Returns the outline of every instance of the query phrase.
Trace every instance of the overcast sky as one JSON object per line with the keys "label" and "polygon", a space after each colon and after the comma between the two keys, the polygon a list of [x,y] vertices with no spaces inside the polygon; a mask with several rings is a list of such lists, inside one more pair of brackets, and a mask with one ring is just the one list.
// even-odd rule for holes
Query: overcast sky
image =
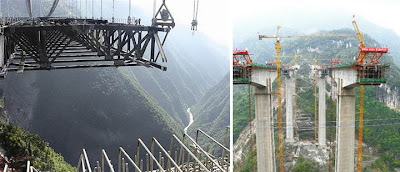
{"label": "overcast sky", "polygon": [[[352,14],[356,14],[356,18],[362,18],[380,26],[393,30],[400,36],[400,22],[397,22],[400,15],[400,1],[396,0],[301,0],[303,1],[297,0],[246,0],[232,0],[233,12],[233,17],[236,22],[245,22],[248,20],[255,21],[259,21],[260,24],[267,26],[269,25],[273,26],[287,24],[282,27],[296,27],[296,25],[288,26],[292,22],[299,24],[304,23],[310,25],[311,28],[314,23],[323,22],[329,26],[329,22],[336,19],[346,22],[346,26],[351,27]],[[349,17],[338,19],[345,14]]]}

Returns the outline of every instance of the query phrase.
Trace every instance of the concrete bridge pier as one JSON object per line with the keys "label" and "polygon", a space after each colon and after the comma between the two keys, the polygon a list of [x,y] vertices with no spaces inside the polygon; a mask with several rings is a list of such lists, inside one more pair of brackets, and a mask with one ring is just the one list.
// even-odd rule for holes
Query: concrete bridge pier
{"label": "concrete bridge pier", "polygon": [[354,151],[355,135],[355,87],[348,88],[341,88],[339,91],[338,100],[338,104],[337,129],[337,145],[336,166],[336,171],[341,172],[350,172],[354,171],[355,153]]}
{"label": "concrete bridge pier", "polygon": [[257,168],[259,172],[274,172],[274,157],[275,151],[274,153],[273,130],[273,118],[271,104],[271,86],[265,87],[256,87],[255,96],[256,129],[256,135],[257,157]]}
{"label": "concrete bridge pier", "polygon": [[337,146],[335,160],[335,171],[340,172],[354,172],[355,153],[354,155],[355,131],[355,87],[359,85],[357,81],[357,72],[353,66],[344,66],[346,67],[334,68],[332,70],[332,75],[335,79],[337,85],[338,93],[337,101],[336,132],[336,136]]}
{"label": "concrete bridge pier", "polygon": [[331,68],[331,74],[335,79],[337,85],[338,95],[337,100],[336,135],[337,146],[336,153],[335,168],[337,172],[351,172],[355,171],[355,152],[354,148],[355,138],[355,87],[362,85],[379,85],[386,82],[384,75],[384,71],[390,66],[384,64],[373,65],[363,64],[365,65],[349,64]]}
{"label": "concrete bridge pier", "polygon": [[318,78],[318,86],[319,90],[318,95],[318,102],[319,100],[318,107],[318,145],[321,147],[325,147],[326,145],[326,99],[326,81],[325,76],[322,76]]}
{"label": "concrete bridge pier", "polygon": [[5,38],[4,34],[3,29],[4,28],[0,27],[0,71],[3,68],[5,56]]}
{"label": "concrete bridge pier", "polygon": [[[277,78],[276,66],[266,65],[251,65],[251,77],[244,79],[233,80],[233,84],[249,84],[256,87],[255,92],[255,110],[256,136],[257,160],[257,172],[275,172],[275,161],[274,138],[272,98],[272,82]],[[239,76],[239,78],[249,76],[248,75],[244,76]]]}
{"label": "concrete bridge pier", "polygon": [[[286,92],[286,142],[287,142],[291,143],[294,142],[294,131],[293,106],[294,87],[294,77],[289,74],[288,74],[286,78],[286,84],[285,82],[286,88],[285,86]],[[291,74],[293,72],[292,70]]]}
{"label": "concrete bridge pier", "polygon": [[275,172],[275,159],[273,123],[272,102],[272,83],[277,76],[276,69],[266,68],[260,67],[256,67],[252,70],[251,77],[251,84],[256,86],[255,96],[256,134],[257,160],[257,172]]}

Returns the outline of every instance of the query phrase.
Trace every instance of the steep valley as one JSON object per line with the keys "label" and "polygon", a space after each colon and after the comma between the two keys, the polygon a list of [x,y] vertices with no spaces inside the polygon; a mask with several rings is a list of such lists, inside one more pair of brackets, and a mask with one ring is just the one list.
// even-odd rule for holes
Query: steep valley
{"label": "steep valley", "polygon": [[[83,148],[87,150],[90,159],[99,161],[101,149],[105,149],[112,159],[116,159],[118,147],[122,146],[130,153],[135,151],[138,137],[147,143],[155,136],[162,144],[168,145],[172,134],[182,135],[184,127],[189,123],[189,117],[187,109],[207,100],[205,97],[206,93],[218,87],[225,89],[223,97],[225,109],[223,113],[197,113],[196,120],[200,122],[203,117],[208,118],[212,116],[224,116],[224,123],[216,123],[211,127],[207,126],[206,130],[219,131],[220,125],[224,128],[229,124],[229,78],[226,74],[229,70],[229,59],[221,47],[209,45],[205,35],[192,36],[190,31],[186,31],[181,27],[175,28],[180,34],[171,32],[170,41],[166,43],[166,51],[169,63],[162,63],[168,67],[166,72],[151,68],[141,67],[131,67],[91,69],[41,71],[26,71],[21,74],[10,72],[2,82],[5,97],[4,101],[7,118],[11,124],[20,126],[26,130],[37,134],[51,146],[54,150],[62,155],[68,163],[75,165]],[[180,49],[176,46],[183,46],[183,39],[189,48]],[[211,132],[210,136],[217,137],[221,135],[217,132]],[[198,47],[208,51],[197,51]],[[206,127],[203,125],[198,125],[194,127]],[[201,110],[207,110],[206,106]]]}

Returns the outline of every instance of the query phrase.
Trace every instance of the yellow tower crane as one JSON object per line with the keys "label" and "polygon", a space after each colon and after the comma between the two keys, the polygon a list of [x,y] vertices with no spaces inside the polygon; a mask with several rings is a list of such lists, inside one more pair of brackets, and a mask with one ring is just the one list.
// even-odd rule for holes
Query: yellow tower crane
{"label": "yellow tower crane", "polygon": [[281,75],[280,66],[280,53],[281,47],[280,43],[279,30],[281,27],[282,26],[277,26],[277,31],[275,36],[271,36],[259,35],[259,39],[261,40],[264,38],[275,38],[276,40],[275,47],[276,51],[277,65],[277,85],[278,105],[278,119],[279,139],[279,156],[280,172],[283,172],[284,168],[283,167],[283,144],[282,125],[282,117],[281,98],[281,89],[280,91],[281,85],[281,80],[280,73]]}
{"label": "yellow tower crane", "polygon": [[277,86],[278,106],[278,121],[279,139],[278,137],[279,143],[279,160],[280,172],[284,172],[283,159],[283,143],[282,124],[282,119],[281,90],[281,72],[280,67],[281,69],[280,62],[280,54],[281,48],[280,39],[283,38],[293,38],[314,37],[354,37],[354,35],[344,34],[319,34],[303,35],[283,36],[279,36],[279,31],[281,27],[282,26],[277,26],[276,36],[259,35],[259,40],[261,40],[265,38],[271,38],[276,39],[275,47],[276,53],[277,63],[276,61],[277,71]]}
{"label": "yellow tower crane", "polygon": [[[358,143],[358,156],[357,171],[360,172],[361,172],[362,151],[362,147],[363,129],[363,114],[364,96],[364,86],[362,85],[360,85],[360,96],[359,115],[359,129],[358,134],[359,132]],[[353,20],[352,23],[357,34],[360,44],[360,48],[364,48],[365,46],[362,34],[358,28],[357,24],[355,20]],[[362,64],[364,61],[365,52],[360,51],[358,57],[357,62]]]}

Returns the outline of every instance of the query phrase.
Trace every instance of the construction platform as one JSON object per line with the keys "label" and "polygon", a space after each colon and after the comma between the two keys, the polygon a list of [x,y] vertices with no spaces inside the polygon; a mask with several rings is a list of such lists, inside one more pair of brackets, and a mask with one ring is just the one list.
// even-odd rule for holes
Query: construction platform
{"label": "construction platform", "polygon": [[363,64],[361,65],[354,62],[350,62],[352,63],[346,63],[334,65],[328,68],[332,74],[333,78],[341,78],[343,81],[343,87],[355,87],[359,85],[379,85],[386,82],[385,71],[391,66],[388,64],[383,63],[379,64]]}
{"label": "construction platform", "polygon": [[[264,76],[262,75],[267,75],[275,70],[275,74],[277,69],[276,65],[266,65],[254,63],[250,64],[252,65],[246,66],[233,66],[233,84],[249,84],[255,86],[265,86],[266,84],[263,78],[269,78],[268,76]],[[268,71],[267,73],[265,72]]]}

